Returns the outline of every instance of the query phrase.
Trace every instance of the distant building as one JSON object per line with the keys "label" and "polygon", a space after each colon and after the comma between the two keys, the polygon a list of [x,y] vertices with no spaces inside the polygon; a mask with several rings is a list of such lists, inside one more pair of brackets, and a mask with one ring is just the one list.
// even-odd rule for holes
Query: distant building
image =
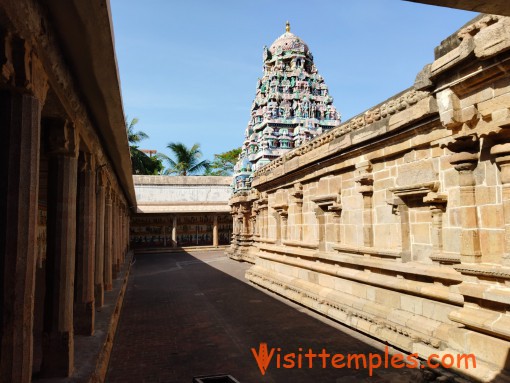
{"label": "distant building", "polygon": [[132,248],[169,248],[195,246],[217,246],[230,244],[230,239],[232,232],[232,221],[228,201],[231,195],[230,183],[231,177],[205,176],[142,176],[133,176],[137,201],[137,214],[132,217],[130,239]]}
{"label": "distant building", "polygon": [[290,25],[287,21],[286,32],[276,39],[270,48],[264,47],[263,57],[264,65],[264,76],[258,80],[256,94],[251,109],[251,117],[245,132],[245,138],[239,160],[235,167],[233,185],[234,192],[249,190],[251,186],[252,172],[267,164],[284,153],[309,141],[314,137],[340,124],[340,116],[333,104],[333,98],[329,95],[328,88],[313,61],[313,56],[306,43],[290,31]]}
{"label": "distant building", "polygon": [[157,152],[157,150],[149,149],[141,149],[140,151],[144,153],[150,157],[154,156]]}

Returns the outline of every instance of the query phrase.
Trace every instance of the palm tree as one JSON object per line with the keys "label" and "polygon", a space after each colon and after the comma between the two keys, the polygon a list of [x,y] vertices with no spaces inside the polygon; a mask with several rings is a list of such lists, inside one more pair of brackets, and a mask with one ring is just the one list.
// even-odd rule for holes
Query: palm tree
{"label": "palm tree", "polygon": [[131,147],[135,146],[141,141],[148,138],[148,136],[145,132],[141,131],[139,131],[135,132],[134,129],[135,125],[139,122],[139,119],[135,117],[128,124],[128,118],[129,117],[125,116],[126,129],[128,138],[128,141]]}
{"label": "palm tree", "polygon": [[209,166],[209,162],[206,160],[198,161],[202,155],[200,149],[200,145],[197,143],[190,148],[182,143],[169,143],[167,146],[173,153],[175,160],[163,154],[158,154],[159,158],[168,162],[169,167],[165,170],[164,174],[168,175],[171,174],[176,174],[181,176],[185,176],[205,170],[207,170]]}
{"label": "palm tree", "polygon": [[125,118],[126,132],[128,138],[133,174],[137,174],[150,175],[157,174],[164,168],[159,158],[148,157],[144,152],[140,151],[137,144],[141,141],[150,137],[145,132],[141,131],[134,131],[134,127],[139,122],[138,118],[133,118],[129,123],[126,115]]}

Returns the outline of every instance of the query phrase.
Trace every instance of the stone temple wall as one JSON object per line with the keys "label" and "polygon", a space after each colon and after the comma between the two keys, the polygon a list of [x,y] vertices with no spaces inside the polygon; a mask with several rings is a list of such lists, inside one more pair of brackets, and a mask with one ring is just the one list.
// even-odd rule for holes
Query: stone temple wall
{"label": "stone temple wall", "polygon": [[234,224],[233,243],[227,252],[231,258],[254,263],[245,275],[250,281],[407,352],[426,358],[430,355],[471,353],[476,356],[477,368],[453,368],[462,375],[484,381],[506,381],[510,364],[510,24],[510,18],[482,14],[436,49],[435,62],[425,66],[412,87],[281,157],[255,172],[252,192],[235,195],[230,201]]}

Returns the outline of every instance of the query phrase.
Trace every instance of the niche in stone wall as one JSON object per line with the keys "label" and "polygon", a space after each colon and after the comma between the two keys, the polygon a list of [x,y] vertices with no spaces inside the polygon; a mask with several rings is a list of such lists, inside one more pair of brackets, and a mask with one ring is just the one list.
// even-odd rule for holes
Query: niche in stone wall
{"label": "niche in stone wall", "polygon": [[407,262],[412,261],[429,262],[434,253],[434,247],[432,243],[433,230],[430,206],[424,202],[424,198],[431,193],[436,193],[439,188],[438,175],[434,168],[432,161],[428,160],[423,160],[402,164],[398,169],[398,175],[396,179],[396,183],[397,187],[390,189],[394,196],[393,200],[387,202],[393,205],[393,213],[399,216],[400,222],[400,244],[402,261]]}
{"label": "niche in stone wall", "polygon": [[390,189],[393,193],[395,197],[390,203],[393,207],[393,212],[400,217],[400,232],[401,256],[403,262],[415,261],[430,262],[430,259],[434,252],[432,244],[432,228],[431,215],[429,206],[424,204],[424,198],[431,193],[436,193],[439,187],[439,181],[423,183],[400,187]]}

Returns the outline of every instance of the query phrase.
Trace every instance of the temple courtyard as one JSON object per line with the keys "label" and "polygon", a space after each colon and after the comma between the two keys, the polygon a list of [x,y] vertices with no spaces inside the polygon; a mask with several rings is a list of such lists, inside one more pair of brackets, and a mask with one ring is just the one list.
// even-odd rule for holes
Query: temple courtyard
{"label": "temple courtyard", "polygon": [[223,250],[137,254],[132,266],[106,378],[106,382],[191,382],[195,376],[230,375],[242,383],[259,382],[332,382],[409,382],[418,380],[416,370],[376,369],[370,378],[368,370],[363,368],[323,369],[320,361],[314,361],[314,368],[276,368],[276,359],[271,362],[264,376],[260,373],[255,359],[250,350],[264,341],[270,347],[281,348],[283,353],[295,352],[301,347],[319,352],[324,348],[331,353],[354,354],[385,353],[383,344],[315,314],[307,309],[260,290],[248,284],[244,275],[250,264],[236,262],[226,257]]}

